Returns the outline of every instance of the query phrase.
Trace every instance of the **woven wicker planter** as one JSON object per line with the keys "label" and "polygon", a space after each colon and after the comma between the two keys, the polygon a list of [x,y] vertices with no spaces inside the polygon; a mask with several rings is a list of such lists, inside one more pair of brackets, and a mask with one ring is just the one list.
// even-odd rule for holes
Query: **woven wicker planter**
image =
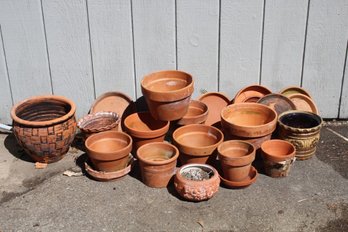
{"label": "woven wicker planter", "polygon": [[16,137],[18,142],[24,149],[35,161],[47,163],[55,162],[61,159],[65,153],[66,154],[74,138],[76,130],[76,125],[75,112],[76,108],[74,103],[70,100],[64,97],[58,96],[49,96],[38,96],[26,99],[13,107],[11,111],[11,116],[13,120],[13,132]]}

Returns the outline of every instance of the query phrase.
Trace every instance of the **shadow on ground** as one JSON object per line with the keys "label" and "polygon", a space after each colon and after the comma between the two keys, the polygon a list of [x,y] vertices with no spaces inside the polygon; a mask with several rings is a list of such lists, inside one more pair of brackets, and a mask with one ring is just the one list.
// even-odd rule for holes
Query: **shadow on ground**
{"label": "shadow on ground", "polygon": [[9,152],[11,154],[15,157],[21,160],[28,162],[34,163],[34,161],[24,150],[18,143],[14,135],[13,134],[9,134],[5,139],[4,144],[6,148]]}

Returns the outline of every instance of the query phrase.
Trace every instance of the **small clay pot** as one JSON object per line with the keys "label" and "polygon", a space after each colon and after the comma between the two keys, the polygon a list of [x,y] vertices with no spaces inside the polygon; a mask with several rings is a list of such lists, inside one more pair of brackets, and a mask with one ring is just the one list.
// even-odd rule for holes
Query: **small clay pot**
{"label": "small clay pot", "polygon": [[254,103],[258,101],[258,100],[266,95],[273,93],[270,90],[264,86],[260,85],[251,85],[242,89],[236,94],[234,99],[233,102],[235,103],[254,102]]}
{"label": "small clay pot", "polygon": [[207,105],[202,102],[194,100],[191,100],[187,113],[177,122],[177,124],[183,126],[183,125],[196,124],[202,124],[207,120],[208,114],[208,109]]}
{"label": "small clay pot", "polygon": [[280,115],[278,119],[278,135],[280,139],[286,140],[293,144],[296,149],[296,156],[297,160],[305,160],[311,158],[315,153],[317,145],[320,139],[320,132],[323,122],[322,118],[318,115],[310,112],[300,111],[288,111]]}
{"label": "small clay pot", "polygon": [[160,120],[167,121],[177,120],[183,117],[187,112],[190,101],[190,99],[194,89],[193,86],[193,80],[191,75],[187,73],[180,71],[174,70],[165,71],[155,72],[145,76],[141,82],[141,89],[152,116],[156,119]]}
{"label": "small clay pot", "polygon": [[88,156],[92,163],[95,170],[99,171],[112,172],[117,171],[123,169],[127,166],[129,154],[132,149],[132,138],[127,134],[123,132],[115,131],[106,131],[91,135],[91,136],[86,139],[85,144],[87,151]]}
{"label": "small clay pot", "polygon": [[205,125],[201,124],[191,124],[179,128],[174,131],[173,136],[173,141],[175,145],[176,145],[180,152],[180,156],[179,157],[182,164],[193,163],[205,164],[206,163],[213,163],[216,157],[215,151],[218,145],[223,142],[224,136],[222,132],[218,129],[212,126]]}
{"label": "small clay pot", "polygon": [[277,114],[274,110],[267,106],[257,103],[237,103],[228,106],[223,109],[221,113],[221,125],[225,132],[233,136],[237,136],[247,138],[253,138],[265,136],[271,134],[275,130],[277,121]]}
{"label": "small clay pot", "polygon": [[134,113],[128,116],[124,121],[125,130],[128,134],[132,136],[133,142],[133,154],[135,154],[138,148],[145,144],[155,142],[160,142],[164,141],[165,134],[169,131],[170,121],[162,121],[154,119],[149,112],[137,112],[139,113]]}
{"label": "small clay pot", "polygon": [[241,140],[249,143],[252,144],[255,148],[257,151],[260,148],[262,143],[271,139],[272,135],[273,134],[269,134],[264,136],[252,138],[248,138],[236,136],[231,135],[227,133],[224,133],[225,137],[225,140]]}
{"label": "small clay pot", "polygon": [[179,153],[178,149],[173,145],[166,142],[155,142],[153,143],[149,143],[139,148],[137,152],[137,156],[139,160],[139,164],[142,176],[142,180],[144,184],[150,187],[158,188],[162,188],[167,187],[168,184],[175,172],[177,160]]}
{"label": "small clay pot", "polygon": [[265,142],[261,146],[261,153],[263,158],[264,164],[265,173],[272,177],[283,177],[288,176],[291,167],[296,158],[295,157],[295,152],[296,152],[295,148],[291,143],[284,140],[270,140]]}
{"label": "small clay pot", "polygon": [[251,144],[247,142],[239,140],[229,140],[231,141],[226,141],[220,144],[217,149],[219,158],[224,176],[224,178],[231,181],[236,182],[242,181],[248,177],[250,172],[251,167],[251,163],[255,160],[255,147]]}
{"label": "small clay pot", "polygon": [[193,201],[199,201],[208,200],[216,194],[219,189],[220,180],[219,175],[216,169],[209,165],[203,164],[187,164],[178,169],[175,176],[174,181],[174,185],[176,190],[180,196],[188,200]]}

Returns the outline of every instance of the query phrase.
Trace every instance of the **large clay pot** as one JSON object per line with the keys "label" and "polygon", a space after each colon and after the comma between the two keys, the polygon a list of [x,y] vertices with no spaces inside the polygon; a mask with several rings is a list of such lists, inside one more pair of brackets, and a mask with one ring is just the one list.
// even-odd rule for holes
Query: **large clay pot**
{"label": "large clay pot", "polygon": [[177,120],[183,117],[187,112],[190,101],[190,99],[194,89],[193,84],[193,80],[191,75],[181,71],[171,70],[169,71],[165,71],[155,72],[148,75],[143,78],[141,82],[141,86],[142,92],[146,100],[149,110],[154,118],[159,120],[168,121]]}
{"label": "large clay pot", "polygon": [[90,159],[95,169],[99,171],[112,172],[120,170],[126,168],[129,160],[129,154],[132,149],[132,138],[127,134],[123,132],[115,131],[105,131],[90,136],[86,139],[85,144],[87,151],[88,156]]}
{"label": "large clay pot", "polygon": [[199,101],[193,100],[191,100],[187,113],[177,122],[177,124],[183,126],[183,125],[196,124],[202,124],[207,120],[208,114],[208,106],[204,103]]}
{"label": "large clay pot", "polygon": [[263,157],[265,173],[272,177],[283,177],[288,176],[291,167],[296,158],[295,157],[295,147],[291,143],[284,140],[270,140],[265,142],[261,145],[262,157]]}
{"label": "large clay pot", "polygon": [[[214,196],[219,189],[220,180],[219,175],[216,169],[209,165],[203,164],[187,164],[178,169],[175,176],[174,180],[174,184],[175,188],[179,195],[188,200],[194,201],[198,201],[207,200]],[[196,172],[200,172],[203,171],[208,175],[206,179],[198,180],[194,180],[193,178],[187,179],[187,173],[192,172],[192,173]],[[191,177],[198,177],[202,176],[197,174],[194,176]]]}
{"label": "large clay pot", "polygon": [[167,186],[172,177],[175,173],[176,164],[179,153],[178,149],[173,145],[166,142],[155,142],[153,143],[149,143],[139,148],[137,152],[137,156],[139,160],[139,164],[141,172],[142,178],[143,183],[150,187],[159,188],[163,188]]}
{"label": "large clay pot", "polygon": [[38,96],[29,98],[15,105],[11,111],[11,116],[13,120],[13,132],[16,137],[18,142],[33,160],[44,163],[50,163],[55,162],[63,158],[63,155],[67,153],[75,135],[76,129],[76,121],[75,116],[76,106],[72,101],[64,97],[48,95],[49,96]]}
{"label": "large clay pot", "polygon": [[296,158],[299,160],[305,160],[311,158],[315,153],[317,144],[320,138],[320,132],[322,125],[323,121],[320,116],[310,112],[298,111],[289,111],[285,112],[279,116],[278,123],[279,129],[278,127],[279,138],[288,141],[294,145],[296,149]]}
{"label": "large clay pot", "polygon": [[133,154],[135,154],[138,148],[145,144],[155,142],[160,142],[164,141],[164,138],[169,129],[170,123],[169,121],[163,121],[154,119],[149,112],[137,112],[139,113],[134,113],[128,116],[124,121],[124,126],[127,133],[132,136],[133,140]]}
{"label": "large clay pot", "polygon": [[174,131],[173,135],[173,139],[174,143],[178,148],[180,152],[180,156],[179,157],[182,164],[193,163],[205,164],[206,163],[214,163],[216,156],[215,151],[218,145],[223,142],[224,136],[222,132],[218,129],[212,126],[205,125],[201,124],[191,124],[179,128]]}
{"label": "large clay pot", "polygon": [[220,144],[217,149],[219,158],[221,165],[222,171],[224,175],[224,178],[231,181],[238,182],[242,181],[248,177],[250,172],[251,167],[251,163],[255,160],[255,147],[250,143],[244,141],[236,140],[229,140],[231,141],[226,141]]}
{"label": "large clay pot", "polygon": [[233,136],[237,136],[247,138],[253,138],[265,136],[271,134],[275,130],[277,121],[277,114],[274,110],[267,106],[257,103],[237,103],[228,106],[224,108],[221,112],[221,124],[225,132]]}

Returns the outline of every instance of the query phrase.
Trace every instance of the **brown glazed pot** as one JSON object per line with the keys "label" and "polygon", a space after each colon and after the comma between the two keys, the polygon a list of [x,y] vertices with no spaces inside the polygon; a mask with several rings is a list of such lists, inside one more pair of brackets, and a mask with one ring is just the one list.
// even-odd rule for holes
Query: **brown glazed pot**
{"label": "brown glazed pot", "polygon": [[137,112],[139,113],[134,113],[130,115],[125,119],[124,123],[125,129],[128,134],[132,136],[133,142],[133,153],[135,154],[138,148],[145,144],[155,142],[160,142],[164,141],[165,134],[169,131],[170,121],[162,121],[154,119],[149,112]]}
{"label": "brown glazed pot", "polygon": [[141,82],[141,88],[150,112],[152,116],[156,119],[160,120],[167,121],[177,120],[183,117],[187,112],[190,101],[190,99],[194,89],[192,76],[190,74],[180,71],[172,70],[167,71],[161,71],[152,73],[144,77]]}
{"label": "brown glazed pot", "polygon": [[296,156],[297,160],[305,160],[311,158],[315,153],[317,144],[320,138],[320,132],[323,122],[322,118],[318,115],[310,112],[300,111],[288,111],[280,115],[278,119],[278,135],[280,139],[287,140],[295,146],[296,150]]}
{"label": "brown glazed pot", "polygon": [[214,163],[216,156],[215,151],[218,145],[223,142],[224,136],[222,132],[218,129],[212,126],[205,125],[201,124],[191,124],[179,128],[174,131],[173,136],[173,141],[176,146],[180,151],[180,155],[179,157],[182,164],[193,163],[203,164],[208,163]]}
{"label": "brown glazed pot", "polygon": [[167,187],[168,184],[175,172],[177,160],[179,153],[178,149],[173,145],[166,142],[155,142],[153,143],[149,143],[139,148],[137,152],[137,156],[139,160],[139,164],[143,183],[150,187],[158,188],[162,188]]}
{"label": "brown glazed pot", "polygon": [[129,154],[132,148],[132,138],[127,134],[123,132],[115,131],[106,131],[91,135],[91,136],[86,139],[85,144],[87,151],[88,157],[89,157],[94,168],[99,171],[112,172],[117,171],[123,169],[127,166],[129,158]]}
{"label": "brown glazed pot", "polygon": [[48,96],[38,96],[29,98],[15,105],[11,111],[11,116],[13,120],[13,132],[19,144],[34,161],[45,163],[50,163],[55,162],[63,158],[63,155],[67,153],[75,135],[76,129],[76,121],[75,116],[76,106],[72,101],[64,97],[60,96],[46,95]]}
{"label": "brown glazed pot", "polygon": [[251,167],[251,163],[255,160],[255,147],[251,144],[247,142],[238,140],[229,140],[231,141],[226,141],[220,144],[217,149],[219,158],[221,165],[222,171],[224,175],[224,178],[231,181],[236,182],[242,181],[248,177],[250,172]]}
{"label": "brown glazed pot", "polygon": [[[177,170],[174,180],[174,185],[176,190],[180,196],[188,200],[193,201],[199,201],[208,200],[216,194],[219,189],[220,180],[219,175],[216,169],[209,165],[205,164],[186,164]],[[205,171],[210,173],[210,178],[205,180],[190,180],[185,178],[182,174],[190,169],[201,169]]]}
{"label": "brown glazed pot", "polygon": [[225,132],[233,136],[237,136],[247,138],[252,138],[265,136],[271,134],[275,130],[277,121],[277,114],[274,110],[267,106],[257,103],[237,103],[228,106],[224,108],[221,112],[221,125]]}
{"label": "brown glazed pot", "polygon": [[296,158],[295,157],[295,147],[291,143],[284,140],[271,140],[264,142],[261,146],[262,155],[264,163],[264,167],[266,174],[272,177],[283,177],[288,176],[291,167]]}
{"label": "brown glazed pot", "polygon": [[177,124],[183,126],[183,125],[196,124],[202,124],[207,120],[208,114],[208,106],[204,103],[199,101],[193,100],[191,100],[187,113],[177,122]]}

